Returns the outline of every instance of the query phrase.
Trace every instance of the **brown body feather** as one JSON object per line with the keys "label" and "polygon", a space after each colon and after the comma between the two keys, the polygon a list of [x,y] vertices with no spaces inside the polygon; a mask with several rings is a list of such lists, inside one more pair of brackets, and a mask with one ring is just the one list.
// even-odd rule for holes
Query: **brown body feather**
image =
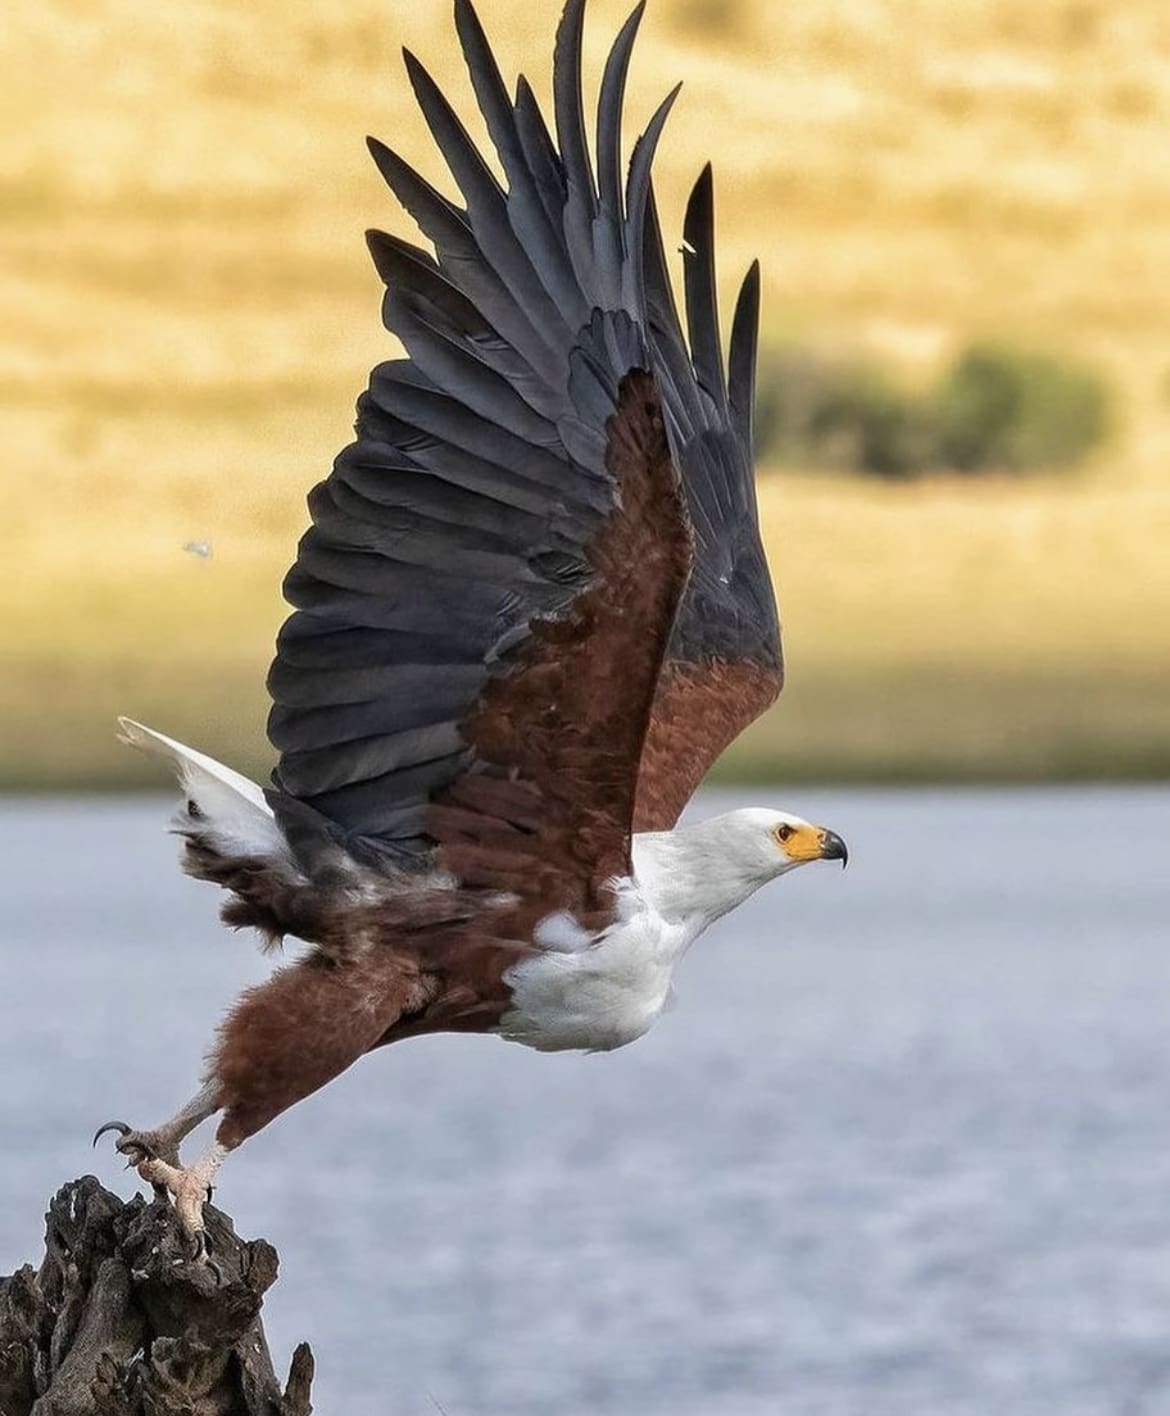
{"label": "brown body feather", "polygon": [[620,490],[619,500],[590,549],[593,581],[561,620],[536,622],[522,662],[492,683],[462,732],[491,770],[458,778],[434,803],[426,817],[439,872],[460,884],[426,886],[416,877],[383,880],[364,904],[344,878],[316,896],[311,915],[293,891],[282,896],[272,876],[250,869],[225,882],[238,894],[228,917],[272,927],[273,920],[317,942],[321,951],[246,993],[224,1024],[210,1067],[224,1113],[217,1136],[230,1149],[376,1046],[432,1031],[489,1031],[510,1004],[505,972],[531,950],[534,927],[548,913],[567,908],[588,928],[601,929],[613,918],[608,882],[630,873],[629,847],[637,779],[661,665],[691,562],[691,534],[668,447],[657,389],[648,373],[632,370],[621,385],[618,408],[607,428],[607,468]]}

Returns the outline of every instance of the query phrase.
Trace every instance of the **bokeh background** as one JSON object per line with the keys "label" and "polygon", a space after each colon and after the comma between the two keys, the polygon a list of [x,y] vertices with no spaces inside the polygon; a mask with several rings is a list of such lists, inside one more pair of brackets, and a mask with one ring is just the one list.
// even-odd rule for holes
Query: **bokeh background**
{"label": "bokeh background", "polygon": [[[1170,10],[1159,0],[975,0],[652,0],[635,60],[628,110],[640,122],[678,76],[686,83],[660,152],[659,185],[667,232],[679,231],[686,190],[708,155],[715,161],[725,310],[747,261],[759,254],[765,271],[766,396],[786,370],[812,386],[817,437],[776,437],[761,476],[762,514],[785,621],[790,681],[779,707],[728,756],[725,775],[833,780],[1127,778],[1170,773],[1170,162]],[[116,786],[155,778],[113,739],[112,717],[126,711],[260,776],[266,771],[264,674],[282,612],[278,584],[305,522],[304,495],[348,438],[354,401],[372,365],[394,351],[378,320],[379,285],[360,238],[371,224],[408,233],[361,142],[374,132],[447,186],[404,79],[396,49],[409,44],[474,118],[445,0],[226,1],[8,0],[0,20],[0,388],[5,515],[0,520],[0,786]],[[1024,371],[1069,369],[1055,423],[1084,421],[1086,401],[1103,410],[1085,456],[1066,453],[957,471],[938,450],[874,466],[870,434],[909,439],[966,352],[1022,349]],[[523,68],[546,95],[555,7],[524,0],[480,0],[506,74]],[[594,82],[622,6],[591,0],[586,56]]]}
{"label": "bokeh background", "polygon": [[[629,89],[630,136],[678,77],[686,82],[660,149],[658,186],[667,232],[680,233],[686,192],[707,157],[715,161],[724,310],[753,255],[765,268],[761,513],[785,622],[789,683],[778,705],[724,760],[723,779],[762,784],[702,794],[697,810],[767,801],[833,824],[854,849],[849,872],[803,871],[722,921],[679,970],[680,1009],[618,1058],[541,1058],[476,1038],[427,1039],[359,1066],[234,1156],[220,1193],[245,1233],[271,1237],[286,1269],[265,1310],[276,1353],[307,1336],[318,1349],[320,1410],[672,1416],[988,1416],[1165,1416],[1168,1375],[1170,878],[1150,855],[1170,834],[1166,786],[1048,788],[1048,781],[1170,778],[1170,4],[1143,0],[650,0]],[[129,1194],[114,1157],[87,1147],[106,1115],[152,1124],[191,1091],[216,1010],[272,965],[216,926],[217,894],[178,875],[161,798],[77,800],[76,788],[168,786],[161,771],[114,742],[113,716],[128,712],[262,779],[269,767],[264,680],[307,492],[346,441],[369,367],[397,351],[379,324],[380,287],[360,235],[374,224],[409,234],[361,141],[376,133],[450,191],[400,69],[403,42],[426,60],[480,136],[445,0],[2,0],[0,16],[0,791],[61,790],[59,799],[0,798],[5,883],[0,976],[0,1272],[32,1257],[45,1197],[82,1166]],[[522,67],[545,97],[558,3],[478,0],[507,75]],[[585,47],[591,92],[623,6],[591,0]],[[884,790],[855,782],[976,781],[979,789]]]}

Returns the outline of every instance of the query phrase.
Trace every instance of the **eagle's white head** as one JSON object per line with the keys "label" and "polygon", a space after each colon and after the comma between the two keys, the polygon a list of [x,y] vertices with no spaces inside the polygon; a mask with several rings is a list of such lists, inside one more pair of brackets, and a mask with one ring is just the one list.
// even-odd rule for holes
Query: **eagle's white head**
{"label": "eagle's white head", "polygon": [[757,888],[801,865],[820,860],[839,860],[844,866],[849,856],[843,839],[835,832],[787,812],[763,808],[742,808],[666,832],[639,834],[633,839],[634,876],[641,890],[663,916],[694,924],[696,932],[749,897]]}
{"label": "eagle's white head", "polygon": [[840,860],[844,866],[848,858],[847,848],[840,836],[826,827],[813,824],[791,813],[765,808],[742,808],[683,829],[722,855],[725,851],[758,877],[760,885],[798,866],[818,860]]}

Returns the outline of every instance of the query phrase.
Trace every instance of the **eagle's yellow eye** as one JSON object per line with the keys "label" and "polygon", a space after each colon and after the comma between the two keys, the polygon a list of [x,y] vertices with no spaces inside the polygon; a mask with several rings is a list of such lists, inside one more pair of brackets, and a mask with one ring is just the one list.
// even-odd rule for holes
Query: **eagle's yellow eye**
{"label": "eagle's yellow eye", "polygon": [[775,833],[777,839],[781,842],[787,841],[793,833],[793,829],[790,825],[784,824],[777,827]]}

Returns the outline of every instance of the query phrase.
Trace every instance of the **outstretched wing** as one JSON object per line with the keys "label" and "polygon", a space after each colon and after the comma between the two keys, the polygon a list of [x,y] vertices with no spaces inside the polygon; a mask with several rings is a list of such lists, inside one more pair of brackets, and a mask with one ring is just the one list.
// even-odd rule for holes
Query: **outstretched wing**
{"label": "outstretched wing", "polygon": [[600,93],[595,181],[585,130],[580,67],[583,0],[569,0],[558,31],[554,69],[556,147],[524,80],[510,99],[469,0],[456,0],[456,23],[476,95],[508,183],[502,187],[427,72],[407,53],[409,80],[464,202],[447,200],[390,149],[370,140],[383,178],[434,246],[434,255],[381,232],[369,234],[371,252],[387,287],[382,315],[410,356],[378,366],[358,404],[357,437],[309,497],[312,520],[284,586],[294,612],[282,628],[270,677],[269,735],[280,756],[270,800],[289,841],[305,862],[339,845],[354,859],[384,869],[440,866],[463,882],[588,908],[607,879],[626,872],[637,773],[659,671],[691,565],[690,531],[665,430],[684,415],[664,408],[647,324],[642,260],[651,158],[674,94],[660,106],[635,148],[624,184],[619,143],[622,96],[640,6],[617,37]]}
{"label": "outstretched wing", "polygon": [[673,298],[652,194],[645,229],[645,276],[652,367],[663,394],[671,452],[681,475],[694,536],[694,564],[658,684],[638,782],[635,830],[661,830],[671,827],[715,759],[745,727],[774,702],[784,682],[780,630],[773,588],[759,534],[754,472],[753,410],[759,311],[759,268],[754,262],[740,289],[732,326],[728,375],[724,370],[715,285],[712,174],[708,164],[692,191],[684,221],[684,284],[689,353]]}

